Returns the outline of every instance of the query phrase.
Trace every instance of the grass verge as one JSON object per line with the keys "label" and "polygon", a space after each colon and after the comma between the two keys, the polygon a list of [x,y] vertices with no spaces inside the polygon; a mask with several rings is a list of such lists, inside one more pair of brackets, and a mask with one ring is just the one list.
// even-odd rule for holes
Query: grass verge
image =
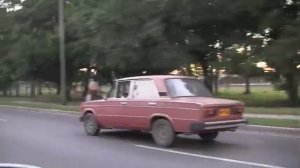
{"label": "grass verge", "polygon": [[0,98],[0,105],[19,106],[33,108],[50,109],[54,109],[68,111],[78,111],[79,113],[79,103],[77,102],[71,103],[68,105],[62,105],[58,103],[44,102],[39,102],[29,98]]}
{"label": "grass verge", "polygon": [[253,125],[271,126],[280,127],[298,128],[300,128],[300,121],[298,120],[293,120],[277,119],[270,119],[254,118],[248,118],[248,124]]}
{"label": "grass verge", "polygon": [[216,95],[214,96],[221,98],[237,100],[244,102],[247,106],[251,106],[258,107],[258,106],[263,107],[275,107],[273,106],[280,107],[287,107],[290,105],[287,101],[288,98],[287,97],[285,93],[281,91],[262,91],[260,92],[254,91],[250,94],[244,94],[241,92],[237,92],[233,91],[229,92],[223,91],[225,92],[220,92]]}

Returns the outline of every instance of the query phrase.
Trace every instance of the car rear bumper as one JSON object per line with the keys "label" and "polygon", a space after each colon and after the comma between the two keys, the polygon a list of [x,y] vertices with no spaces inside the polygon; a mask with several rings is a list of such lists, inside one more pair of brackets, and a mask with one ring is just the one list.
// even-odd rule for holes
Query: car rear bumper
{"label": "car rear bumper", "polygon": [[209,130],[227,130],[234,129],[240,126],[247,124],[247,120],[245,119],[240,119],[236,120],[232,120],[222,121],[204,122],[196,123],[192,123],[190,127],[191,132],[197,132]]}

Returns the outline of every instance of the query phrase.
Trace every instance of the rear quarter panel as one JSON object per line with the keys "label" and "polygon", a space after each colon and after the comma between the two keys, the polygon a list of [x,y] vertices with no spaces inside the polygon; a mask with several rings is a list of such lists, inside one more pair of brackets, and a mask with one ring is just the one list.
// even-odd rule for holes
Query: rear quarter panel
{"label": "rear quarter panel", "polygon": [[175,132],[181,132],[185,133],[189,132],[190,128],[190,124],[195,122],[199,122],[202,117],[201,116],[201,107],[199,104],[182,102],[162,101],[161,101],[157,103],[156,111],[152,113],[150,118],[153,119],[153,118],[161,116],[167,118],[171,123]]}

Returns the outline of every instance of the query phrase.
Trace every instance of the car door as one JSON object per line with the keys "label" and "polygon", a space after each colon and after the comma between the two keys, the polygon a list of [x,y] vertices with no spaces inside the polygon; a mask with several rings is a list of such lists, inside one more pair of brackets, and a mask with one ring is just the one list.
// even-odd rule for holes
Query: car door
{"label": "car door", "polygon": [[99,115],[99,119],[100,123],[109,128],[123,128],[124,126],[124,117],[126,113],[128,107],[127,106],[127,102],[129,95],[130,91],[130,81],[119,81],[115,86],[115,87],[111,92],[109,96],[103,104],[101,108],[102,108],[102,110],[98,110],[102,113]]}
{"label": "car door", "polygon": [[141,80],[136,80],[132,81],[132,88],[131,93],[127,102],[128,109],[126,111],[128,117],[124,118],[124,124],[128,126],[129,128],[138,129],[146,129],[149,125],[149,115],[150,117],[154,110],[155,111],[157,103],[159,96],[158,90],[153,80],[151,79],[139,79]]}

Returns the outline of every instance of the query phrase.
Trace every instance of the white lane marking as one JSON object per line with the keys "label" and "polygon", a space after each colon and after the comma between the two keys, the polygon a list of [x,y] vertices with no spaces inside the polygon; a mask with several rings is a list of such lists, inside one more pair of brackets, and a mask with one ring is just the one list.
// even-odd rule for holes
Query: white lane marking
{"label": "white lane marking", "polygon": [[254,135],[267,136],[278,137],[287,138],[291,138],[300,139],[300,136],[296,135],[287,135],[280,133],[271,133],[265,132],[249,131],[237,131],[233,132],[225,132],[228,133],[236,133],[243,134]]}
{"label": "white lane marking", "polygon": [[0,121],[5,122],[8,120],[2,119],[0,119]]}
{"label": "white lane marking", "polygon": [[147,146],[141,145],[135,145],[135,146],[142,148],[154,150],[166,152],[177,154],[202,158],[215,160],[228,162],[241,164],[246,165],[254,166],[258,167],[273,168],[285,168],[283,167],[272,165],[263,164],[251,162],[237,160],[224,158],[217,157],[205,155],[197,154],[190,153],[177,151],[173,150],[159,148]]}
{"label": "white lane marking", "polygon": [[22,168],[41,168],[39,167],[30,165],[18,164],[4,163],[0,163],[0,167],[4,167],[2,168],[7,167]]}

